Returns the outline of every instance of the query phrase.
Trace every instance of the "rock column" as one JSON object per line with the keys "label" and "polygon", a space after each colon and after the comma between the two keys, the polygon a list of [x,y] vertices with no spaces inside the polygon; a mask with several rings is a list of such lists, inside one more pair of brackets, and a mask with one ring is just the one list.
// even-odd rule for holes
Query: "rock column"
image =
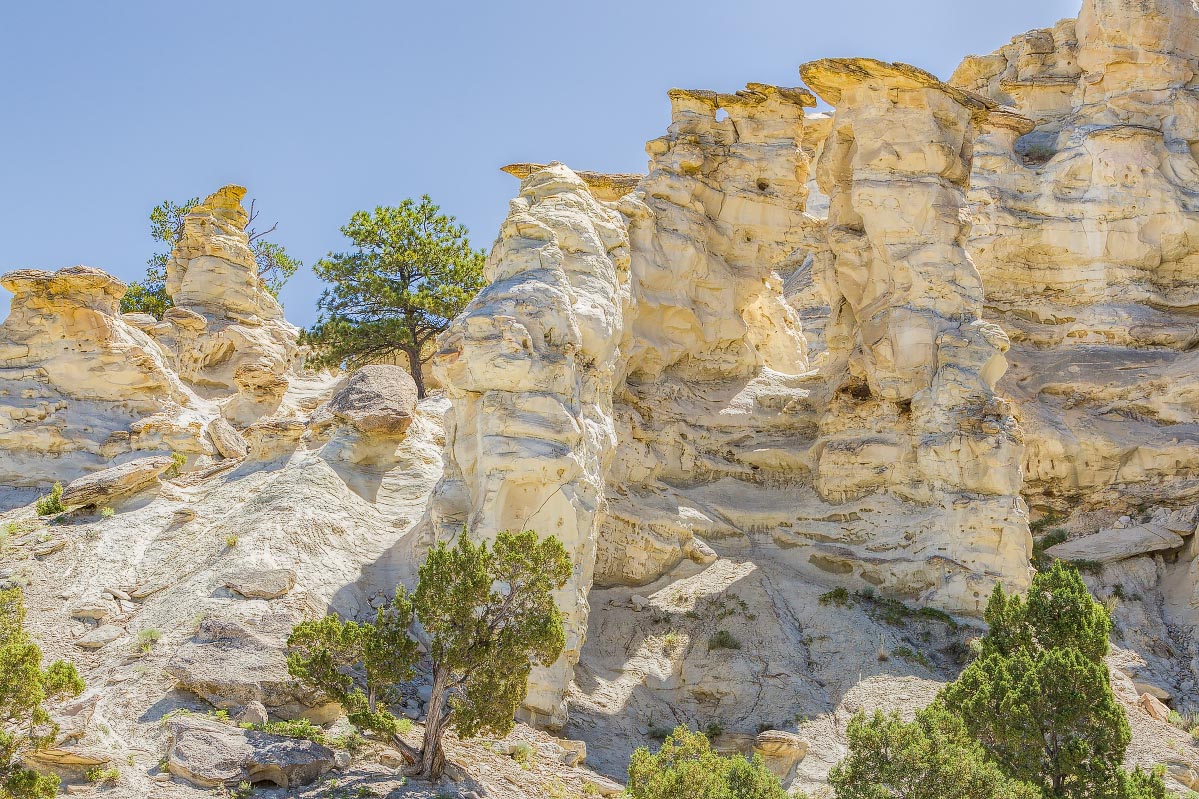
{"label": "rock column", "polygon": [[435,374],[446,387],[453,406],[447,417],[446,475],[435,493],[433,517],[438,536],[452,538],[465,526],[474,540],[492,540],[498,532],[528,530],[561,538],[574,565],[572,577],[556,599],[566,618],[567,645],[561,659],[551,667],[534,671],[526,704],[530,721],[556,728],[566,722],[565,694],[584,641],[588,610],[587,595],[593,579],[598,519],[605,507],[604,478],[617,442],[612,417],[612,394],[628,288],[629,250],[627,234],[621,214],[595,198],[584,181],[564,165],[553,164],[527,175],[486,265],[490,283],[442,337],[433,364]]}

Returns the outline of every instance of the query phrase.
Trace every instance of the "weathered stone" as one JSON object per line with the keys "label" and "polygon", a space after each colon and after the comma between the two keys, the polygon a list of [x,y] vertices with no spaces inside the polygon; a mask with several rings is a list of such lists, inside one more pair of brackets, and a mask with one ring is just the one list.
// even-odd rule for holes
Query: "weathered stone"
{"label": "weathered stone", "polygon": [[783,781],[789,780],[794,768],[805,756],[809,747],[808,741],[796,734],[778,730],[767,730],[757,734],[753,744],[753,752],[761,756],[767,767]]}
{"label": "weathered stone", "polygon": [[125,635],[125,631],[121,626],[105,624],[93,629],[74,641],[75,645],[86,649],[96,649],[101,648]]}
{"label": "weathered stone", "polygon": [[151,456],[134,460],[78,478],[65,486],[62,493],[62,504],[69,508],[107,505],[123,497],[137,493],[157,483],[160,476],[175,464],[171,456]]}
{"label": "weathered stone", "polygon": [[168,733],[167,766],[171,773],[200,787],[234,786],[241,782],[270,782],[285,789],[309,784],[334,766],[334,752],[326,747],[306,739],[292,738],[245,730],[199,716],[186,715],[169,719],[167,723]]}
{"label": "weathered stone", "polygon": [[217,451],[222,457],[232,459],[240,459],[248,453],[249,445],[240,433],[227,421],[221,417],[217,417],[208,424],[207,433]]}
{"label": "weathered stone", "polygon": [[296,574],[293,570],[284,568],[266,569],[249,568],[225,580],[225,586],[246,598],[257,599],[273,599],[284,595],[295,585]]}
{"label": "weathered stone", "polygon": [[387,365],[368,365],[357,370],[329,402],[328,409],[335,416],[364,434],[372,436],[397,436],[405,433],[412,421],[417,402],[417,388],[411,376],[400,367]]}
{"label": "weathered stone", "polygon": [[1111,528],[1102,530],[1094,534],[1066,541],[1048,548],[1045,554],[1064,560],[1084,560],[1108,563],[1132,557],[1181,548],[1184,542],[1180,536],[1158,525],[1146,524],[1122,529]]}
{"label": "weathered stone", "polygon": [[323,701],[316,692],[299,685],[288,673],[284,649],[285,629],[290,629],[285,616],[264,620],[265,628],[260,630],[239,622],[214,618],[204,620],[193,639],[179,647],[165,667],[180,688],[191,691],[218,708],[234,710],[255,702],[263,704],[271,714],[284,719],[307,718],[318,723],[329,721],[339,713],[339,706]]}

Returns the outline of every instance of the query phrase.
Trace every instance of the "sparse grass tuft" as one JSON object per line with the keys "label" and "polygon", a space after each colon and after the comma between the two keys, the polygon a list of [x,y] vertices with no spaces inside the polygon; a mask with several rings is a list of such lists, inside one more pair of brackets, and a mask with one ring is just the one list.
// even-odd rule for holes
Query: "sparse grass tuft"
{"label": "sparse grass tuft", "polygon": [[847,589],[843,587],[837,587],[823,594],[818,599],[820,605],[834,605],[840,607],[846,606],[850,600],[850,595]]}
{"label": "sparse grass tuft", "polygon": [[230,549],[235,548],[238,544],[239,540],[237,536],[233,535],[228,535],[225,539],[226,547]]}
{"label": "sparse grass tuft", "polygon": [[155,645],[162,638],[162,632],[156,628],[146,628],[139,631],[137,638],[137,650],[145,654],[147,654],[152,651]]}
{"label": "sparse grass tuft", "polygon": [[741,642],[733,636],[731,632],[722,629],[718,631],[709,638],[708,649],[710,651],[722,649],[735,650],[740,650],[742,646]]}
{"label": "sparse grass tuft", "polygon": [[100,514],[102,518],[112,518],[115,514],[115,509],[110,506],[106,506],[100,509]]}

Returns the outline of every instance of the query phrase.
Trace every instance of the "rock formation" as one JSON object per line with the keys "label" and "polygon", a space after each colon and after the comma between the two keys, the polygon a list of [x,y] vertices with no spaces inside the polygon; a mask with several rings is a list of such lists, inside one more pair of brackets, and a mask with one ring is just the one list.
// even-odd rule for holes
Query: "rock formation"
{"label": "rock formation", "polygon": [[174,450],[195,453],[210,451],[204,440],[198,400],[169,368],[169,356],[149,336],[121,319],[117,309],[126,284],[95,268],[77,266],[53,272],[22,270],[5,274],[0,283],[13,294],[10,314],[0,327],[0,483],[10,486],[37,485],[58,479],[65,481],[125,458],[135,451]]}
{"label": "rock formation", "polygon": [[579,177],[562,165],[552,165],[527,176],[487,262],[488,285],[441,338],[433,372],[446,387],[453,406],[447,417],[446,476],[436,493],[435,513],[441,536],[453,537],[464,527],[473,538],[489,539],[500,531],[532,529],[560,537],[576,567],[557,600],[566,617],[567,641],[561,660],[545,673],[533,676],[527,707],[540,722],[559,726],[565,721],[563,696],[583,644],[596,549],[596,520],[604,501],[603,480],[617,443],[612,417],[612,394],[628,287],[629,243],[620,214],[595,199]]}
{"label": "rock formation", "polygon": [[179,373],[189,382],[201,388],[224,390],[235,389],[237,369],[256,362],[268,371],[280,377],[295,364],[298,330],[284,319],[282,307],[263,287],[245,229],[250,217],[241,203],[246,189],[231,184],[210,195],[184,218],[182,234],[167,264],[166,289],[174,304],[154,333],[170,343],[177,356]]}
{"label": "rock formation", "polygon": [[[868,552],[825,553],[823,562],[833,571],[853,572],[858,562],[872,563],[860,576],[892,594],[919,595],[955,612],[979,614],[996,577],[1017,590],[1027,584],[1030,543],[1020,492],[1021,435],[1008,403],[996,394],[995,384],[1005,371],[1008,340],[1001,328],[982,319],[982,281],[963,245],[970,226],[963,214],[974,136],[994,105],[945,84],[920,69],[866,59],[832,59],[803,65],[800,75],[837,110],[818,167],[818,186],[830,198],[827,238],[835,260],[820,280],[832,311],[824,336],[831,359],[826,371],[834,392],[822,420],[815,486],[823,501],[841,504],[879,493],[873,506],[857,502],[859,515],[878,514],[888,522],[874,522],[866,536]],[[937,511],[913,514],[894,500]]]}
{"label": "rock formation", "polygon": [[[335,751],[184,715],[157,722],[167,708],[222,709],[245,723],[304,718],[330,724],[341,712],[287,677],[283,642],[295,621],[331,610],[362,619],[414,574],[431,541],[527,529],[561,538],[575,567],[558,600],[568,627],[561,661],[534,673],[523,719],[577,739],[557,742],[523,725],[507,741],[450,745],[480,790],[500,799],[529,799],[592,786],[614,796],[631,751],[679,723],[711,730],[719,752],[759,753],[792,790],[818,791],[844,750],[844,723],[857,710],[915,711],[962,668],[992,586],[1022,589],[1032,568],[1056,557],[1077,562],[1115,620],[1110,669],[1134,735],[1129,764],[1165,765],[1173,787],[1199,788],[1199,757],[1169,713],[1199,710],[1199,407],[1196,380],[1199,241],[1199,11],[1187,0],[1086,0],[1079,18],[1019,36],[994,54],[968,57],[948,83],[913,67],[861,58],[816,60],[800,68],[810,90],[752,83],[737,93],[672,89],[670,128],[648,144],[645,175],[575,172],[560,163],[505,166],[522,183],[486,265],[490,282],[440,340],[432,369],[446,390],[418,403],[411,379],[396,366],[374,365],[347,376],[304,371],[293,328],[257,278],[238,186],[220,189],[189,214],[167,270],[174,306],[162,320],[116,312],[123,284],[89,267],[7,274],[13,312],[0,328],[1,586],[27,590],[31,629],[52,656],[78,660],[90,692],[59,710],[64,732],[39,761],[78,782],[80,769],[131,756],[120,790],[185,798],[200,787],[259,778],[290,787],[334,767],[386,792],[397,788],[394,755]],[[47,525],[28,502],[60,479],[69,511]],[[400,687],[404,712],[419,722],[428,688],[422,674]]]}

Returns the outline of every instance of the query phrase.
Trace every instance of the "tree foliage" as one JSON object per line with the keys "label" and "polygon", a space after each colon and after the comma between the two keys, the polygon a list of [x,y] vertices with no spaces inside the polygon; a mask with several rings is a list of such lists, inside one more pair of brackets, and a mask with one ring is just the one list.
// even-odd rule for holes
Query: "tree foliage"
{"label": "tree foliage", "polygon": [[937,703],[919,713],[913,722],[905,723],[895,714],[885,716],[877,710],[872,718],[859,712],[850,722],[848,728],[849,755],[833,769],[828,779],[838,799],[994,799],[1038,799],[1041,793],[1031,786],[1008,779],[994,762],[989,762],[981,745],[970,736],[961,720]]}
{"label": "tree foliage", "polygon": [[[122,313],[148,313],[159,319],[174,304],[166,291],[166,269],[171,251],[182,235],[184,218],[200,203],[200,199],[193,197],[179,204],[167,200],[155,207],[150,214],[151,239],[167,245],[165,251],[155,253],[147,262],[146,276],[141,280],[131,283],[121,301],[120,308]],[[286,281],[303,265],[301,261],[290,256],[284,247],[264,238],[278,228],[278,222],[261,231],[254,227],[259,214],[255,201],[251,201],[246,231],[263,287],[276,297]]]}
{"label": "tree foliage", "polygon": [[1058,561],[1049,570],[1036,573],[1026,601],[1007,595],[997,586],[984,613],[991,630],[982,639],[981,653],[941,695],[942,701],[957,712],[988,754],[1009,776],[1038,786],[1047,798],[1059,799],[1118,799],[1134,788],[1141,796],[1155,778],[1151,775],[1127,775],[1119,768],[1131,737],[1128,722],[1111,689],[1105,658],[1111,625],[1106,609],[1093,599],[1075,568]]}
{"label": "tree foliage", "polygon": [[[539,540],[535,532],[499,533],[493,546],[471,543],[464,532],[454,547],[436,544],[420,569],[418,587],[411,597],[401,586],[392,602],[378,613],[374,623],[343,621],[333,616],[298,624],[289,639],[289,673],[343,704],[356,726],[389,736],[410,763],[407,774],[424,779],[436,779],[445,767],[442,740],[450,728],[462,739],[486,732],[503,737],[513,728],[515,712],[527,694],[527,680],[533,664],[548,665],[559,657],[565,642],[562,618],[552,596],[570,578],[571,563],[560,541],[552,536]],[[433,682],[421,748],[411,747],[399,735],[400,723],[389,707],[397,700],[396,683],[411,677],[418,658],[417,644],[407,633],[415,617],[427,635]]]}
{"label": "tree foliage", "polygon": [[0,726],[0,799],[47,799],[57,793],[59,778],[23,768],[21,753],[45,748],[54,743],[59,729],[42,705],[46,702],[77,696],[83,691],[84,685],[73,664],[57,660],[43,669],[41,651],[24,630],[25,610],[20,589],[0,590],[0,719],[9,723]]}
{"label": "tree foliage", "polygon": [[420,368],[430,355],[432,342],[483,286],[484,253],[472,249],[466,230],[424,195],[419,201],[408,199],[393,207],[377,207],[373,212],[357,211],[341,230],[354,247],[350,252],[331,253],[314,266],[315,273],[328,284],[317,303],[322,315],[303,338],[315,348],[314,364],[336,367],[355,367],[404,355],[422,398],[426,394]]}
{"label": "tree foliage", "polygon": [[759,756],[748,759],[741,755],[726,757],[712,750],[708,739],[703,733],[691,731],[680,725],[666,739],[659,751],[652,753],[642,746],[632,754],[628,770],[627,796],[631,799],[787,799],[788,795],[778,778],[766,768]]}

